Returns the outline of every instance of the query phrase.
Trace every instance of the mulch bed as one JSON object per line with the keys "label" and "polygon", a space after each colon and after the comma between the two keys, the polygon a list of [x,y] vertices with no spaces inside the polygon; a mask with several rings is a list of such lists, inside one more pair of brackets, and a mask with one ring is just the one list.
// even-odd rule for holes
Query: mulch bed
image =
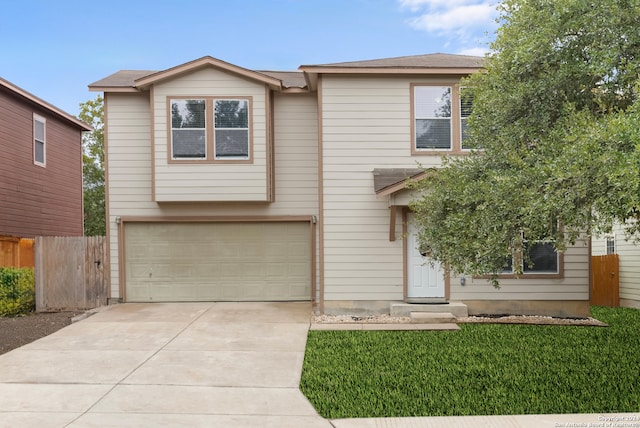
{"label": "mulch bed", "polygon": [[79,314],[78,312],[53,312],[49,313],[34,313],[23,316],[7,318],[0,317],[0,355],[5,353],[53,333],[58,330],[66,326],[70,325],[73,317]]}
{"label": "mulch bed", "polygon": [[457,319],[459,323],[481,323],[504,324],[522,324],[545,325],[558,325],[581,326],[592,326],[605,327],[609,325],[591,317],[585,318],[559,318],[547,316],[510,315],[505,314],[503,315],[482,315],[466,317]]}
{"label": "mulch bed", "polygon": [[[503,314],[501,315],[486,315],[472,316],[457,318],[456,323],[480,323],[503,324],[522,324],[545,325],[592,326],[598,326],[603,327],[608,325],[594,318],[560,318],[545,316],[538,316],[516,315]],[[393,317],[388,314],[363,316],[345,315],[316,315],[313,320],[314,323],[323,324],[343,324],[341,323],[371,324],[410,323],[410,317]]]}

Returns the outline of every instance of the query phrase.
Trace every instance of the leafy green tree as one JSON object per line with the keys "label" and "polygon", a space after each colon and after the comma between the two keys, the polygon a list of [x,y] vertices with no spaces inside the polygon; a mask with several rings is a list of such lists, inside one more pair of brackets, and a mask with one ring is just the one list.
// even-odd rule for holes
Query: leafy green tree
{"label": "leafy green tree", "polygon": [[640,204],[640,103],[638,99],[640,64],[640,0],[506,0],[499,5],[501,25],[486,60],[486,71],[474,75],[462,82],[474,100],[473,112],[468,120],[468,139],[465,144],[479,149],[467,156],[446,159],[443,169],[431,172],[426,179],[416,185],[425,195],[412,203],[421,232],[422,244],[430,246],[432,258],[447,264],[456,272],[492,275],[494,281],[514,254],[522,248],[523,240],[552,242],[560,252],[584,233],[607,232],[614,221],[624,223],[630,236],[639,232]]}
{"label": "leafy green tree", "polygon": [[106,235],[105,199],[104,146],[104,105],[102,96],[98,95],[95,99],[80,103],[79,119],[92,126],[94,130],[83,135],[83,182],[84,204],[84,236],[101,236]]}

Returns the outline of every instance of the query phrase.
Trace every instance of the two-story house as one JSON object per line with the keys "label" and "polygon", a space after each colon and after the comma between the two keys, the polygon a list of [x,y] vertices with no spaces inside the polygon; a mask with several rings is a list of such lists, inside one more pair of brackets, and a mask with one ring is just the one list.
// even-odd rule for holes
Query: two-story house
{"label": "two-story house", "polygon": [[93,130],[89,126],[67,113],[5,80],[0,78],[0,235],[32,238],[36,236],[83,236],[82,144],[82,132]]}
{"label": "two-story house", "polygon": [[90,85],[90,90],[104,92],[110,257],[112,273],[111,298],[131,302],[181,301],[310,300],[323,313],[389,312],[390,302],[466,302],[470,313],[538,313],[581,317],[589,313],[589,246],[581,242],[561,255],[540,246],[544,261],[518,279],[506,274],[497,290],[486,279],[454,276],[418,252],[408,204],[412,196],[405,179],[421,174],[419,167],[439,167],[442,155],[465,155],[464,126],[472,105],[460,96],[459,79],[482,69],[482,58],[442,54],[416,56],[322,65],[304,65],[294,72],[252,71],[208,56],[163,71],[120,71]]}

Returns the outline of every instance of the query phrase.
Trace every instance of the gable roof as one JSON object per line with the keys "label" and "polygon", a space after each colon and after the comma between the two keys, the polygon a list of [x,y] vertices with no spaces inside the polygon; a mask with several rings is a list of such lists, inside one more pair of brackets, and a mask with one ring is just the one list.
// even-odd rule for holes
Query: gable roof
{"label": "gable roof", "polygon": [[93,128],[70,114],[62,110],[34,95],[0,77],[0,90],[3,89],[13,94],[46,110],[58,118],[83,131],[92,131]]}
{"label": "gable roof", "polygon": [[443,74],[468,75],[483,68],[485,59],[481,57],[438,53],[432,54],[381,59],[314,65],[301,65],[298,71],[256,71],[237,66],[215,58],[207,56],[162,71],[142,70],[121,70],[89,85],[90,91],[119,92],[137,92],[145,89],[155,83],[207,67],[217,68],[248,79],[264,83],[277,90],[283,90],[291,92],[315,90],[318,75],[322,73],[345,73],[409,74]]}
{"label": "gable roof", "polygon": [[206,56],[190,62],[142,77],[135,80],[136,87],[141,88],[147,87],[155,83],[197,70],[204,68],[211,67],[232,73],[246,78],[264,83],[276,89],[280,87],[282,82],[280,80],[262,73],[237,66],[209,56]]}
{"label": "gable roof", "polygon": [[212,67],[235,74],[248,79],[264,83],[275,89],[301,89],[307,86],[302,72],[296,71],[255,71],[240,67],[208,56],[199,59],[161,71],[143,70],[121,70],[89,85],[90,90],[95,91],[118,92],[137,92],[141,89],[145,89],[155,83],[207,67]]}

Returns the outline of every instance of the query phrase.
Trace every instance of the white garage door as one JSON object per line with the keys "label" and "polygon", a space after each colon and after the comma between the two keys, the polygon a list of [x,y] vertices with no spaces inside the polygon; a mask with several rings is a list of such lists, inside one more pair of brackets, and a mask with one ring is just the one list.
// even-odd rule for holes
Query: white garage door
{"label": "white garage door", "polygon": [[305,222],[246,222],[242,223],[125,223],[125,274],[126,300],[130,302],[169,301],[282,301],[311,299],[311,247],[310,224]]}

